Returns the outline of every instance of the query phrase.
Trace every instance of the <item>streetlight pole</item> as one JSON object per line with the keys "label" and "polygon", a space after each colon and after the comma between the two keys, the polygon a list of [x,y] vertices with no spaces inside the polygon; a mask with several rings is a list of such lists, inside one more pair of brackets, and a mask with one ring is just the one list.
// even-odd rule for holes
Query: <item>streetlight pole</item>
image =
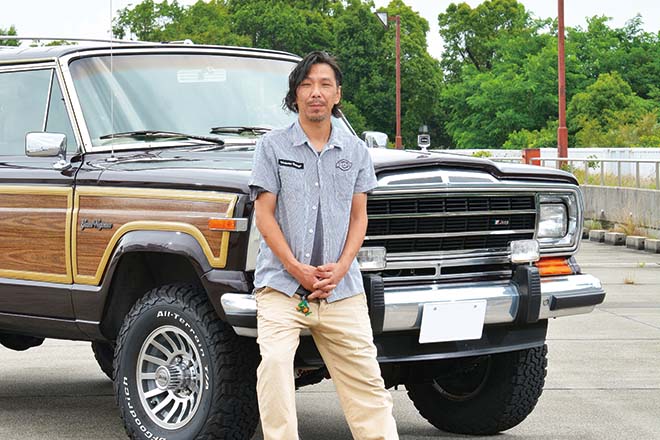
{"label": "streetlight pole", "polygon": [[564,24],[564,0],[558,0],[558,77],[559,125],[557,135],[558,158],[568,158],[568,134],[566,124],[566,96],[565,73],[565,47]]}
{"label": "streetlight pole", "polygon": [[396,97],[396,124],[395,147],[397,149],[402,149],[401,122],[401,76],[400,69],[401,65],[400,58],[400,16],[393,16],[396,26]]}
{"label": "streetlight pole", "polygon": [[393,21],[395,22],[396,36],[395,40],[396,54],[396,123],[395,146],[396,149],[402,149],[401,122],[401,95],[400,91],[401,85],[401,78],[400,67],[401,63],[400,58],[401,58],[400,51],[400,16],[397,15],[389,17],[387,12],[375,12],[378,18],[386,29],[389,27],[388,22]]}

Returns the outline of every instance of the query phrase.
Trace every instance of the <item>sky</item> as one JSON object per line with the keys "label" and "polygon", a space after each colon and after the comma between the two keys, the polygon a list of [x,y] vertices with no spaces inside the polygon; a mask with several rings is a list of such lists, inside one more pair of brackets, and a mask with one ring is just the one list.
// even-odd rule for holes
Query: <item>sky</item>
{"label": "sky", "polygon": [[[0,28],[8,29],[10,25],[15,25],[20,35],[30,37],[109,38],[113,14],[118,10],[130,4],[137,4],[141,0],[0,0]],[[565,20],[567,26],[585,26],[586,22],[585,18],[597,15],[604,15],[613,18],[609,26],[620,27],[637,14],[641,14],[647,31],[657,33],[660,29],[660,2],[653,0],[565,0]],[[457,0],[403,0],[429,22],[430,30],[427,36],[430,54],[439,60],[442,54],[442,41],[438,33],[437,15],[446,10],[447,6]],[[521,0],[522,4],[537,17],[542,18],[554,17],[557,13],[557,3],[552,0]],[[377,7],[388,5],[389,0],[374,0]],[[481,0],[464,0],[473,7],[481,3]],[[196,0],[179,0],[179,4],[192,4]]]}

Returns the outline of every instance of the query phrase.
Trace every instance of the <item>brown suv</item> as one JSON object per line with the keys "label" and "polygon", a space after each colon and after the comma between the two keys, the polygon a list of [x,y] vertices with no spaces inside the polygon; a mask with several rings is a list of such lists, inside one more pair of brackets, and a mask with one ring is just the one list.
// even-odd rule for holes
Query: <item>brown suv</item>
{"label": "brown suv", "polygon": [[[299,58],[286,53],[256,49],[162,44],[103,45],[0,49],[0,343],[22,351],[49,338],[89,340],[102,370],[114,380],[118,405],[130,437],[136,439],[251,438],[258,421],[254,376],[259,357],[256,345],[256,308],[251,285],[259,240],[247,187],[255,142],[267,129],[289,124],[295,116],[281,110],[288,74]],[[359,259],[365,281],[378,356],[387,386],[404,384],[418,411],[438,429],[457,433],[490,434],[516,426],[532,411],[542,391],[546,369],[545,337],[549,318],[589,312],[605,298],[599,280],[581,272],[573,257],[578,248],[582,221],[582,196],[574,178],[565,172],[519,165],[506,165],[439,152],[395,151],[373,147],[371,151],[380,185],[368,199],[369,228]],[[304,336],[296,357],[297,385],[317,383],[328,375],[310,337]],[[346,119],[333,119],[334,129],[352,131]]]}

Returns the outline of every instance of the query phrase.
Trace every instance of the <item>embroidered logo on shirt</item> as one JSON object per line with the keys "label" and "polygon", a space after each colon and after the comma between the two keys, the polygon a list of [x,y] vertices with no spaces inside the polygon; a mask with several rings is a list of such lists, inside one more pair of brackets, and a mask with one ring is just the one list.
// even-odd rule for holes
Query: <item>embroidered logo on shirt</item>
{"label": "embroidered logo on shirt", "polygon": [[298,169],[304,169],[304,164],[302,163],[290,160],[282,159],[278,159],[278,163],[281,167],[282,166],[290,167]]}
{"label": "embroidered logo on shirt", "polygon": [[352,167],[352,162],[346,159],[340,159],[336,164],[336,168],[337,168],[343,171],[347,171],[351,169]]}

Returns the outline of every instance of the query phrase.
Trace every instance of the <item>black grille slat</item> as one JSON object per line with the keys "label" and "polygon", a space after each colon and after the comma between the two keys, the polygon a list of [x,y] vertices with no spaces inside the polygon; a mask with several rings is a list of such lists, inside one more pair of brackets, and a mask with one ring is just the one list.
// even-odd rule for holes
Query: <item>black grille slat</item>
{"label": "black grille slat", "polygon": [[397,198],[387,199],[381,198],[368,200],[368,215],[447,213],[489,211],[531,210],[535,209],[535,197],[531,196],[491,196],[487,197],[481,196],[438,196],[414,198]]}
{"label": "black grille slat", "polygon": [[528,214],[493,215],[475,216],[441,217],[374,219],[369,220],[367,236],[407,234],[457,233],[464,232],[533,229],[535,225],[535,214]]}
{"label": "black grille slat", "polygon": [[[512,240],[532,239],[536,222],[535,205],[535,198],[534,194],[524,195],[472,195],[440,194],[431,196],[425,195],[398,196],[390,198],[378,197],[369,199],[367,209],[370,217],[368,225],[366,246],[385,246],[388,253],[439,252],[446,251],[477,250],[482,249],[506,250]],[[447,234],[450,236],[416,238],[410,237],[415,234]],[[520,230],[531,231],[524,233],[512,233]],[[379,239],[378,236],[387,236],[387,239]],[[372,218],[382,216],[385,218]]]}

